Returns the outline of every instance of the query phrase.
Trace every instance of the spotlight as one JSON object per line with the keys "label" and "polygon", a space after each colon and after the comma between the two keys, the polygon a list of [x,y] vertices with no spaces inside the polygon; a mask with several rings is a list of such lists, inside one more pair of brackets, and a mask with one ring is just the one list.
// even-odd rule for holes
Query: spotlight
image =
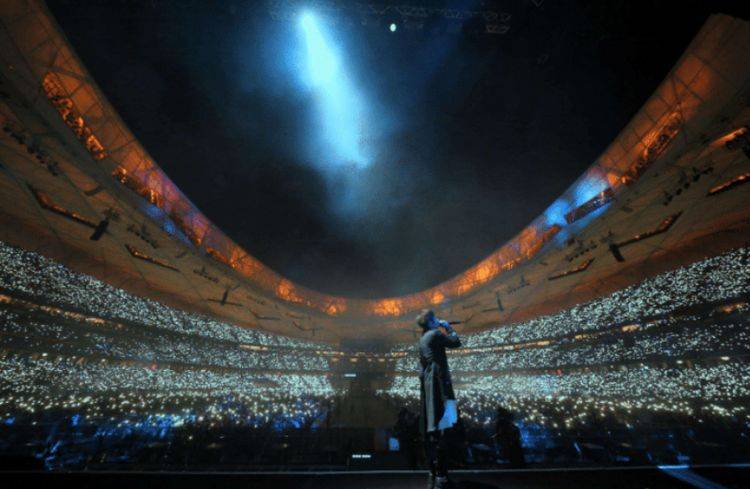
{"label": "spotlight", "polygon": [[400,13],[393,9],[388,8],[384,14],[379,20],[379,24],[380,28],[388,29],[389,33],[394,33],[400,28],[404,28],[408,27],[406,20]]}

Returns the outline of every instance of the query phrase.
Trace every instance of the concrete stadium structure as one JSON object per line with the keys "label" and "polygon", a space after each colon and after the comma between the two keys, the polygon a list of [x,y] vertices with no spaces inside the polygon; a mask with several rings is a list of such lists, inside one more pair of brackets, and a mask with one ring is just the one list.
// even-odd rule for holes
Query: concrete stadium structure
{"label": "concrete stadium structure", "polygon": [[369,300],[324,295],[291,282],[256,260],[209,221],[171,181],[132,134],[99,89],[41,0],[8,0],[0,3],[0,220],[0,240],[42,254],[129,292],[181,309],[206,314],[237,325],[289,336],[338,343],[349,341],[409,341],[416,335],[414,317],[421,308],[433,307],[440,315],[464,322],[462,331],[473,332],[549,314],[624,288],[647,277],[750,243],[750,184],[750,105],[750,23],[722,15],[710,17],[658,88],[608,148],[551,207],[491,255],[449,281],[408,296]]}

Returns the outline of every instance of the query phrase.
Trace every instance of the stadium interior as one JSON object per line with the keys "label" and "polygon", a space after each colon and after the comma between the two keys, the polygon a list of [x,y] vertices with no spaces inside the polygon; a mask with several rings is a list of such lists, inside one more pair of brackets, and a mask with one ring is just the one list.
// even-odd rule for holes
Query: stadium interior
{"label": "stadium interior", "polygon": [[[374,299],[330,295],[302,286],[264,265],[209,220],[173,182],[130,131],[94,80],[42,0],[0,1],[0,463],[3,470],[38,472],[203,472],[256,473],[258,487],[302,487],[292,479],[274,479],[276,473],[387,471],[409,478],[426,467],[417,426],[420,399],[416,315],[425,307],[457,322],[463,345],[449,354],[462,422],[454,435],[455,463],[466,487],[555,487],[554,470],[579,470],[556,480],[590,486],[632,487],[649,477],[653,487],[709,487],[706,477],[733,487],[726,474],[750,464],[750,184],[750,22],[726,14],[711,15],[645,104],[606,149],[552,206],[489,256],[449,280],[414,294]],[[585,471],[600,468],[646,468],[643,473],[625,471],[618,482]],[[319,487],[355,485],[355,481],[326,475]],[[663,476],[670,467],[695,470]],[[371,487],[398,487],[385,480]]]}

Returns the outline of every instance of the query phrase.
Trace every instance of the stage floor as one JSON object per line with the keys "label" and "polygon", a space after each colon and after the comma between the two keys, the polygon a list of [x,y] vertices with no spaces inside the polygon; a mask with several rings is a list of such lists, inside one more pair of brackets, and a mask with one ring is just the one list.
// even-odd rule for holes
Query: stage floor
{"label": "stage floor", "polygon": [[[9,487],[18,487],[22,484],[68,484],[79,489],[92,487],[127,488],[189,489],[193,488],[293,489],[422,489],[426,487],[426,473],[411,471],[352,471],[348,472],[298,472],[280,473],[258,472],[154,472],[150,473],[120,472],[56,473],[4,472],[0,476]],[[457,489],[598,488],[615,489],[636,488],[651,489],[664,488],[737,489],[750,487],[750,467],[744,466],[711,466],[692,468],[658,468],[542,469],[487,471],[456,471],[453,475]]]}

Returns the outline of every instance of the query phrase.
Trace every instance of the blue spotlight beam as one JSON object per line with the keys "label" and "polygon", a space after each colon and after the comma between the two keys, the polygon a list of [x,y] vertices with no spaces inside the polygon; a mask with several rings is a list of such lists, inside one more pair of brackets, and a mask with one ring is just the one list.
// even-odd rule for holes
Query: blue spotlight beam
{"label": "blue spotlight beam", "polygon": [[358,91],[354,88],[341,63],[341,58],[325,35],[320,24],[314,15],[308,12],[301,16],[300,24],[304,35],[307,57],[307,82],[317,97],[321,118],[322,133],[321,137],[331,157],[326,159],[325,164],[340,166],[345,165],[352,165],[356,167],[366,167],[369,161],[364,143],[367,139],[362,134],[362,129],[366,127],[363,101]]}

